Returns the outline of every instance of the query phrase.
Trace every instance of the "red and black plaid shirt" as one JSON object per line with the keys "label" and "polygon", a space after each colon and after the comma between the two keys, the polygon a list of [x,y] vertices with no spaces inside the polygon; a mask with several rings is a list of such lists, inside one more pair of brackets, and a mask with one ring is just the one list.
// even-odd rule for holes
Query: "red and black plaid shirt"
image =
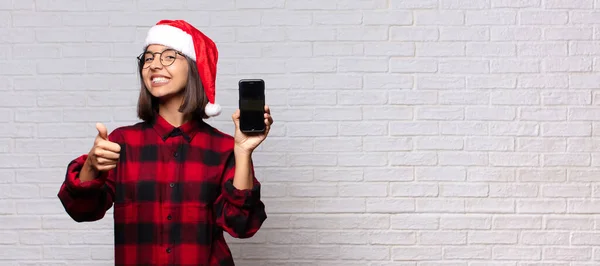
{"label": "red and black plaid shirt", "polygon": [[115,265],[234,265],[231,252],[224,239],[223,230],[237,238],[247,238],[254,235],[266,219],[265,207],[260,198],[260,184],[254,177],[254,188],[247,190],[238,190],[232,184],[235,168],[233,149],[234,141],[232,137],[217,130],[202,121],[189,122],[176,129],[159,115],[154,123],[140,123],[130,126],[117,128],[109,136],[109,140],[122,146],[118,166],[93,181],[81,183],[77,177],[88,155],[82,155],[68,164],[65,180],[60,189],[58,196],[68,214],[77,222],[87,222],[102,219],[114,203],[114,229]]}

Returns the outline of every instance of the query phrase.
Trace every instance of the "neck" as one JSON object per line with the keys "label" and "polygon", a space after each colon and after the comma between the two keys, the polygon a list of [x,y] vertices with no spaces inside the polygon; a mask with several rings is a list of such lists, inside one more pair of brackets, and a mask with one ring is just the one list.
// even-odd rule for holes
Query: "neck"
{"label": "neck", "polygon": [[159,104],[159,115],[161,116],[168,122],[175,127],[179,127],[190,119],[184,117],[183,113],[179,112],[180,107],[182,102],[182,97],[175,96],[168,99],[162,100]]}

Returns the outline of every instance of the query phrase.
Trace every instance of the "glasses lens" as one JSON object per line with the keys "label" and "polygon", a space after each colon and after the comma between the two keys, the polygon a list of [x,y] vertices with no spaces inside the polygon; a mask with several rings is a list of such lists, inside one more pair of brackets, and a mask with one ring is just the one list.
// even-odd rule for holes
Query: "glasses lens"
{"label": "glasses lens", "polygon": [[168,66],[172,64],[175,60],[177,55],[175,50],[165,50],[161,55],[161,61],[163,65]]}
{"label": "glasses lens", "polygon": [[152,62],[154,58],[154,55],[148,51],[140,56],[140,63],[144,65],[142,66],[145,68],[149,67],[149,66]]}

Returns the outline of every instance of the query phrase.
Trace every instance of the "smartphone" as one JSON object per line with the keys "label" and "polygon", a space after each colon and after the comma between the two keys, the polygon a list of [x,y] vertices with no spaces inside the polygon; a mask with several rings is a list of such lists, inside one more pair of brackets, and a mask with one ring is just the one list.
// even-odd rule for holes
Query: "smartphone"
{"label": "smartphone", "polygon": [[239,99],[240,121],[240,131],[246,133],[257,133],[264,132],[266,128],[264,120],[265,109],[265,82],[261,79],[241,79],[238,84],[239,88]]}

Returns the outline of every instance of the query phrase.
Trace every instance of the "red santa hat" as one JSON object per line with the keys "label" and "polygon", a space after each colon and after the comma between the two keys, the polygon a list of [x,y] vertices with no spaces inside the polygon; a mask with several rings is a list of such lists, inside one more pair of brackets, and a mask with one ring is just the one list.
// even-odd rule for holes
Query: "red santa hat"
{"label": "red santa hat", "polygon": [[145,45],[158,44],[170,47],[179,51],[195,61],[204,90],[209,102],[205,108],[205,112],[207,116],[216,116],[220,114],[222,108],[215,102],[215,86],[218,55],[218,51],[214,42],[207,36],[184,20],[161,20],[148,31],[145,41]]}

